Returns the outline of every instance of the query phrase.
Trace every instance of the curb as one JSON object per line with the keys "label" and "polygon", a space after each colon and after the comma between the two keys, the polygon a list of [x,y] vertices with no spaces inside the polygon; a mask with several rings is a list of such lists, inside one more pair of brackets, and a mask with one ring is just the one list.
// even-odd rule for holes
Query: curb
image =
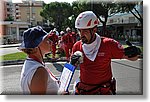
{"label": "curb", "polygon": [[9,44],[11,45],[0,45],[0,48],[8,48],[15,47],[19,47],[21,45],[19,44],[11,44],[13,45]]}
{"label": "curb", "polygon": [[2,66],[13,65],[23,64],[25,60],[16,60],[12,61],[10,60],[8,61],[3,61],[1,62]]}
{"label": "curb", "polygon": [[0,47],[1,48],[7,48],[16,47],[20,47],[17,45],[15,46],[4,46]]}
{"label": "curb", "polygon": [[[2,66],[15,65],[24,64],[24,61],[26,60],[15,60],[13,61],[9,60],[7,61],[3,61],[1,62]],[[49,59],[44,59],[44,62],[52,62],[50,63],[59,62],[70,62],[68,60],[62,59],[55,59],[57,60]]]}

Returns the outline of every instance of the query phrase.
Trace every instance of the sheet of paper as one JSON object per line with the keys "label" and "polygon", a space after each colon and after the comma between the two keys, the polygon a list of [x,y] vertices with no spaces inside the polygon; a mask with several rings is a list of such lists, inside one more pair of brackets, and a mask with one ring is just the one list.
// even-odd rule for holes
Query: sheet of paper
{"label": "sheet of paper", "polygon": [[75,68],[74,66],[68,63],[64,65],[64,69],[63,70],[60,78],[60,82],[59,93],[61,93],[65,91],[68,91],[69,86],[73,76]]}

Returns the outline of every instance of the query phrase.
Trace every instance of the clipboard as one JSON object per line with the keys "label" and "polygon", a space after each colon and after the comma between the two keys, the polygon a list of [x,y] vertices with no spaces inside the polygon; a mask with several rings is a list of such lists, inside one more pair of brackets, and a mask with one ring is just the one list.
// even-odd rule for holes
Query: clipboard
{"label": "clipboard", "polygon": [[75,71],[75,66],[72,65],[68,63],[67,62],[64,66],[62,73],[60,77],[60,84],[58,92],[61,93],[65,91],[69,91],[68,90],[70,84]]}

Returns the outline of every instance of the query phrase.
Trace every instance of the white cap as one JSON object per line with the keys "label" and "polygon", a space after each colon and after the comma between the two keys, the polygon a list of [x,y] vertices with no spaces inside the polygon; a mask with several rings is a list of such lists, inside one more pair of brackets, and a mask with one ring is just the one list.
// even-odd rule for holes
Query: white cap
{"label": "white cap", "polygon": [[70,27],[67,27],[66,29],[66,33],[67,32],[71,30]]}

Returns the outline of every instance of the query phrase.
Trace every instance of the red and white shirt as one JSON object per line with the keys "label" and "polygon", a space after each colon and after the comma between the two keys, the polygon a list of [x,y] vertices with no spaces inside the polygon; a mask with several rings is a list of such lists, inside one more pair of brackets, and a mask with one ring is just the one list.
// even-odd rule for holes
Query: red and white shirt
{"label": "red and white shirt", "polygon": [[110,80],[111,80],[112,76],[111,63],[111,59],[119,59],[123,58],[124,54],[124,50],[121,44],[118,42],[110,38],[102,37],[101,38],[101,43],[98,52],[94,61],[89,60],[86,56],[83,50],[82,46],[82,42],[80,41],[76,42],[73,47],[72,52],[73,53],[77,51],[81,51],[83,54],[83,62],[84,63],[80,64],[80,81],[86,84],[101,84],[106,82]]}

